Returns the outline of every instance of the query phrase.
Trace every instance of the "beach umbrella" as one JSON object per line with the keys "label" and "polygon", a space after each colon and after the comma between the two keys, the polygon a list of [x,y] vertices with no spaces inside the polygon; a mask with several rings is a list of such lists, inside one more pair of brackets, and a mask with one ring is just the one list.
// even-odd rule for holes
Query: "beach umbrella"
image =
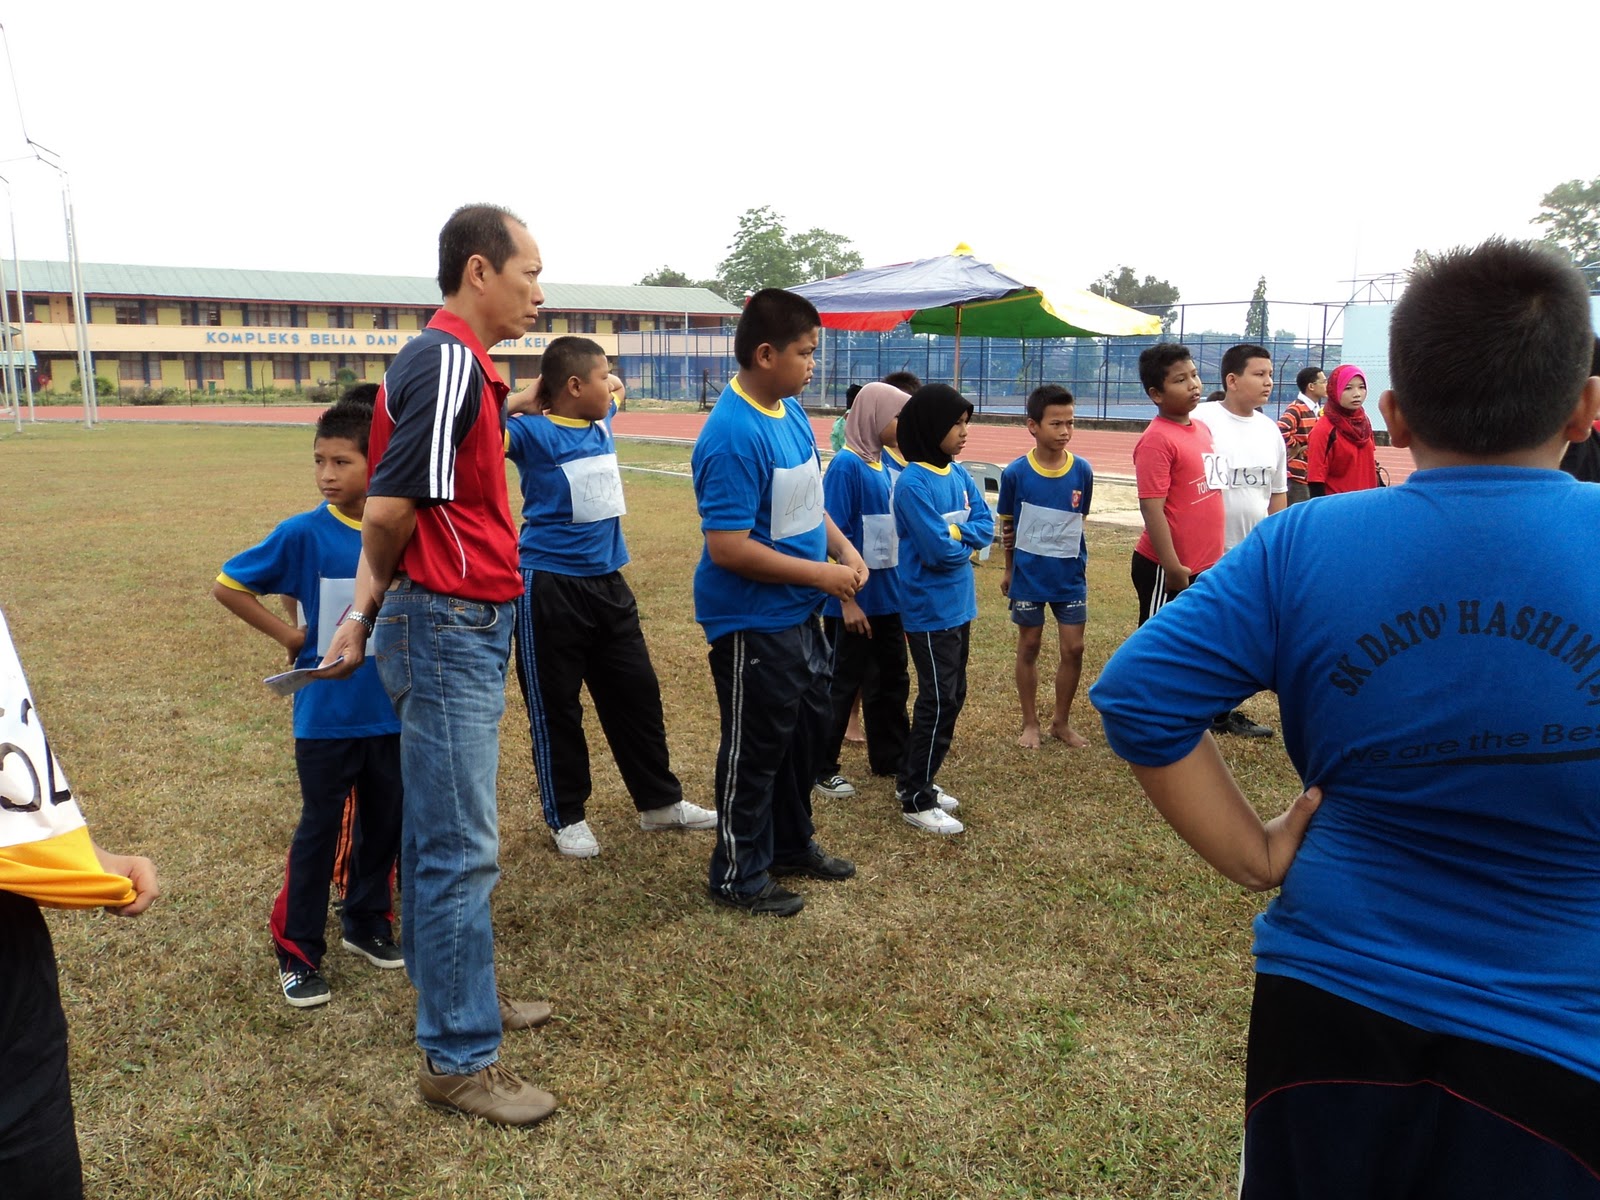
{"label": "beach umbrella", "polygon": [[956,379],[960,378],[960,340],[963,334],[982,337],[1017,338],[1158,335],[1161,331],[1160,315],[1143,313],[1083,289],[1060,286],[1039,274],[980,260],[964,242],[951,254],[890,266],[866,269],[790,288],[814,303],[826,328],[881,332],[907,321],[914,332],[954,335]]}

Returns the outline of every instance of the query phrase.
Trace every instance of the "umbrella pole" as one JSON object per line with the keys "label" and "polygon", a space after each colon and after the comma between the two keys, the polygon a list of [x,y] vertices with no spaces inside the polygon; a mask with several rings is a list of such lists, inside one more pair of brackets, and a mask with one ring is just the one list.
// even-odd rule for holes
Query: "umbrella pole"
{"label": "umbrella pole", "polygon": [[961,385],[961,327],[963,306],[958,304],[956,307],[955,322],[954,375],[953,385],[959,392]]}

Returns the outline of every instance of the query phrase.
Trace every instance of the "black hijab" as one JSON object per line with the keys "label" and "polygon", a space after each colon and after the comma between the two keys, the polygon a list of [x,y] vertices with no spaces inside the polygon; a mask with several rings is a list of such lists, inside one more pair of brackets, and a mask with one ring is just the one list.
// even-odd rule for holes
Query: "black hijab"
{"label": "black hijab", "polygon": [[941,468],[950,464],[951,458],[940,449],[940,444],[962,417],[972,415],[973,407],[955,388],[941,384],[927,384],[918,389],[900,411],[897,439],[900,452],[907,462],[920,462]]}

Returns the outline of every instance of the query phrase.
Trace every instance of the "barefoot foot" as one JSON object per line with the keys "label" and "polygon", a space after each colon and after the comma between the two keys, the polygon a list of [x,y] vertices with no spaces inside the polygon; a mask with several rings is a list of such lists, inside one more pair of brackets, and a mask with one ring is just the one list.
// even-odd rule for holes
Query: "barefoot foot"
{"label": "barefoot foot", "polygon": [[1052,723],[1049,730],[1050,736],[1062,742],[1070,748],[1083,748],[1089,745],[1088,741],[1068,725]]}
{"label": "barefoot foot", "polygon": [[1017,746],[1027,749],[1039,749],[1041,744],[1041,734],[1038,725],[1029,725],[1024,727],[1017,739]]}

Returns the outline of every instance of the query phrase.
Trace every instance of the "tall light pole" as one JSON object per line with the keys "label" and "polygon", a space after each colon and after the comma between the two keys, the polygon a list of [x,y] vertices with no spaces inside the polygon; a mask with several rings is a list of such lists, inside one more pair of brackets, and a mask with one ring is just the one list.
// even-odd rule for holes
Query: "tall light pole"
{"label": "tall light pole", "polygon": [[[31,358],[29,346],[24,296],[15,226],[14,204],[9,180],[0,175],[0,183],[6,188],[13,255],[12,259],[15,275],[17,320],[21,331],[21,364],[28,404],[28,423],[36,423],[35,398],[33,387]],[[18,432],[22,429],[21,413],[19,403],[16,420]]]}

